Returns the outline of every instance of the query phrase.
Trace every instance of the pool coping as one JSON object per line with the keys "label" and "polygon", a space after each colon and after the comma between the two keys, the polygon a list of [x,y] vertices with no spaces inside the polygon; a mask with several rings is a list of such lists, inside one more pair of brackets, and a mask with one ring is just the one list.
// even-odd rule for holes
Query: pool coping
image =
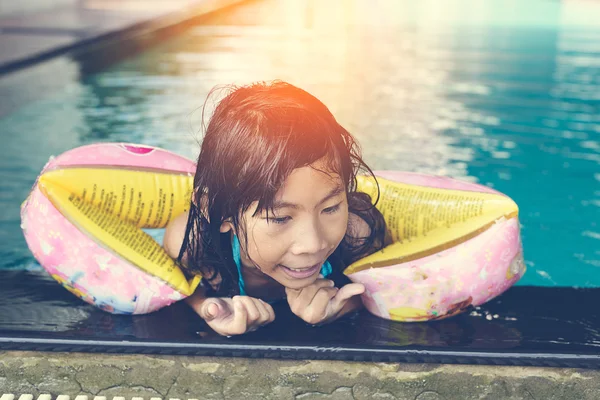
{"label": "pool coping", "polygon": [[146,315],[124,315],[110,314],[80,300],[59,285],[43,271],[14,271],[0,271],[0,351],[82,352],[86,353],[237,357],[255,359],[333,360],[355,362],[430,363],[600,369],[600,313],[595,306],[600,294],[600,288],[579,289],[564,287],[515,286],[481,306],[470,308],[467,312],[443,320],[417,323],[400,323],[373,316],[364,310],[323,326],[313,327],[292,314],[284,301],[274,304],[276,318],[274,322],[255,332],[229,338],[220,336],[210,329],[191,309],[181,302]]}
{"label": "pool coping", "polygon": [[[130,12],[126,17],[122,11],[124,2],[120,2],[119,8],[99,11],[86,9],[80,5],[64,6],[37,12],[0,17],[0,56],[0,76],[14,72],[56,57],[80,51],[93,46],[132,35],[141,35],[183,25],[211,13],[246,0],[181,0],[181,6],[153,12],[144,11]],[[49,14],[56,21],[43,25]],[[15,54],[15,49],[24,50],[21,54]]]}

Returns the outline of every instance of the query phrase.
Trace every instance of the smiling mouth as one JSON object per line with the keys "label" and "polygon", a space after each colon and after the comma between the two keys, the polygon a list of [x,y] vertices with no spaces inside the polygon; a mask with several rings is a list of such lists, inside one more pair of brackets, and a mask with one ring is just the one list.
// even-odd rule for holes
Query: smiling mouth
{"label": "smiling mouth", "polygon": [[310,267],[306,268],[291,268],[280,264],[281,269],[289,276],[296,279],[300,279],[307,278],[313,275],[320,270],[321,264],[316,264]]}

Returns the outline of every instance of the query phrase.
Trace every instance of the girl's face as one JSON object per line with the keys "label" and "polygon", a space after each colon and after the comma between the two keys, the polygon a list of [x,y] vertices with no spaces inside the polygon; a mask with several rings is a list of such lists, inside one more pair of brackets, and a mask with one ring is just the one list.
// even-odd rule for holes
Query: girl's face
{"label": "girl's face", "polygon": [[322,265],[338,246],[346,233],[348,222],[348,206],[345,188],[340,175],[322,172],[326,167],[318,161],[310,166],[295,169],[285,181],[283,186],[275,196],[274,209],[267,220],[266,212],[253,216],[257,203],[253,204],[242,216],[241,221],[242,228],[247,236],[247,247],[244,239],[240,238],[242,264],[247,267],[255,267],[287,288],[297,289],[310,285],[318,278]]}

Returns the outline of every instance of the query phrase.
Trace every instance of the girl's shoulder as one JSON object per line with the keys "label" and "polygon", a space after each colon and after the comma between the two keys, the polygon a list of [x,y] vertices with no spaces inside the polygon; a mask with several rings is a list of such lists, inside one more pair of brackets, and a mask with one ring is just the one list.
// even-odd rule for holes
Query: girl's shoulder
{"label": "girl's shoulder", "polygon": [[165,229],[165,233],[163,241],[163,246],[169,256],[175,259],[179,256],[184,239],[188,220],[189,212],[185,212],[171,220]]}
{"label": "girl's shoulder", "polygon": [[[192,230],[192,233],[188,233],[188,225],[190,216],[190,212],[186,212],[172,219],[166,226],[163,241],[163,246],[168,255],[174,259],[181,262],[180,266],[184,275],[188,278],[199,274],[203,277],[202,282],[204,288],[215,292],[221,283],[222,279],[216,268],[212,267],[213,263],[209,264],[204,264],[204,257],[201,259],[197,257],[200,244],[200,237],[190,237],[186,240],[186,234],[194,235],[195,234],[201,234],[206,227],[203,225],[199,232]],[[205,221],[200,222],[205,224]]]}

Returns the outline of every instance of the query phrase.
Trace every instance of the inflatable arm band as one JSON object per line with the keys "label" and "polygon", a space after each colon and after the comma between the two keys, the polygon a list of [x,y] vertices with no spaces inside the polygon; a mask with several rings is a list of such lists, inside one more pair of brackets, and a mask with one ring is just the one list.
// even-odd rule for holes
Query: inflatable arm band
{"label": "inflatable arm band", "polygon": [[[376,206],[383,214],[392,243],[383,249],[352,264],[344,272],[352,281],[362,283],[367,287],[362,300],[369,311],[384,318],[403,321],[421,321],[446,317],[462,312],[470,306],[477,306],[499,295],[519,280],[525,271],[521,246],[517,204],[510,198],[487,187],[448,178],[393,171],[376,172],[381,197]],[[359,190],[366,192],[374,201],[377,197],[377,186],[372,178],[359,177]]]}
{"label": "inflatable arm band", "polygon": [[39,177],[21,211],[25,238],[36,259],[58,281],[69,290],[86,301],[114,313],[148,313],[182,299],[193,293],[200,281],[200,276],[188,281],[180,269],[157,242],[140,228],[164,228],[172,218],[184,212],[188,208],[195,165],[192,161],[160,149],[136,145],[114,144],[98,144],[74,149],[50,161]]}

